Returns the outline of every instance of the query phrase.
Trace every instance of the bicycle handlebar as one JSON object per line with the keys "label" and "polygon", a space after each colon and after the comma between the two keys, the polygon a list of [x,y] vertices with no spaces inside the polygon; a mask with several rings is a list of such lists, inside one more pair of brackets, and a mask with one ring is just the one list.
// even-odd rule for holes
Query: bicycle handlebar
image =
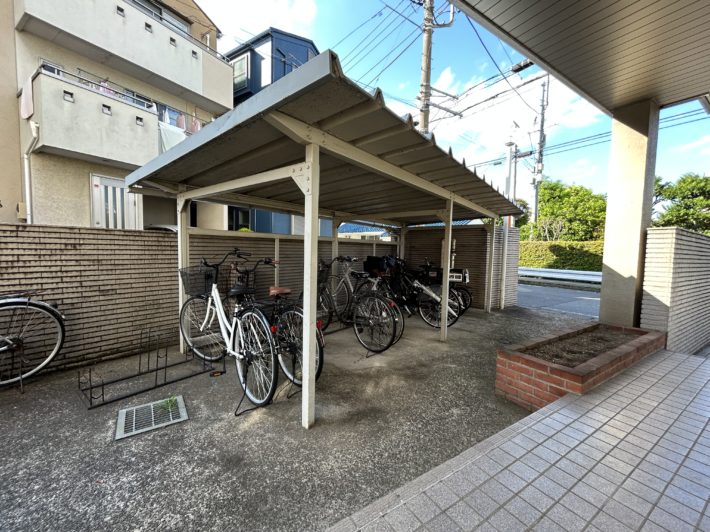
{"label": "bicycle handlebar", "polygon": [[205,258],[201,258],[201,264],[208,267],[216,268],[220,266],[226,261],[228,257],[234,255],[240,258],[245,258],[251,256],[251,253],[240,251],[239,248],[234,248],[234,249],[226,253],[220,262],[213,264],[208,263]]}

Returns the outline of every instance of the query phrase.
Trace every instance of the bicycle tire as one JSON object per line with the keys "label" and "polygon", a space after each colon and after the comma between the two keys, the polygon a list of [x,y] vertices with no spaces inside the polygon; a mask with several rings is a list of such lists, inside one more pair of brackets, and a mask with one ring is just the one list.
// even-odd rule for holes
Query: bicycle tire
{"label": "bicycle tire", "polygon": [[320,322],[320,327],[322,331],[326,330],[332,322],[334,313],[334,306],[331,298],[327,291],[322,290],[318,292],[317,311],[317,318]]}
{"label": "bicycle tire", "polygon": [[450,287],[450,298],[455,298],[459,306],[458,317],[459,318],[465,313],[468,307],[466,307],[464,301],[463,296],[461,290],[457,287]]}
{"label": "bicycle tire", "polygon": [[[190,297],[181,307],[179,326],[183,338],[192,351],[200,358],[209,362],[220,360],[226,354],[226,344],[220,329],[215,307],[209,308],[211,299],[207,296],[202,295]],[[207,318],[207,311],[213,314]]]}
{"label": "bicycle tire", "polygon": [[462,300],[464,307],[463,311],[467,310],[471,307],[472,303],[472,295],[470,291],[466,288],[462,286],[455,286]]}
{"label": "bicycle tire", "polygon": [[387,300],[375,294],[369,294],[355,300],[353,307],[353,329],[360,344],[369,351],[375,353],[383,352],[391,346],[394,341],[396,330],[396,323],[394,313]]}
{"label": "bicycle tire", "polygon": [[65,328],[63,318],[57,310],[43,302],[19,298],[0,301],[0,386],[14,383],[26,379],[46,367],[62,348],[65,336]]}
{"label": "bicycle tire", "polygon": [[242,354],[243,358],[235,357],[238,378],[247,398],[256,406],[263,406],[270,403],[275,393],[278,381],[278,366],[275,343],[268,320],[258,308],[247,308],[239,313],[237,323],[241,331],[241,335],[235,335],[235,343],[241,338],[243,342],[241,346],[233,346],[234,350]]}
{"label": "bicycle tire", "polygon": [[395,337],[392,345],[396,344],[401,338],[403,334],[405,326],[405,320],[404,315],[401,309],[394,299],[388,296],[388,300],[393,311],[395,315],[396,324],[396,328]]}
{"label": "bicycle tire", "polygon": [[325,285],[325,289],[330,296],[334,312],[338,319],[341,323],[347,320],[347,315],[353,300],[353,294],[351,289],[347,282],[342,277],[335,275],[329,275],[326,280]]}
{"label": "bicycle tire", "polygon": [[[281,369],[286,377],[297,386],[302,386],[303,344],[302,340],[303,326],[303,313],[301,309],[293,308],[282,313],[276,321],[276,330],[275,335],[278,346],[278,359]],[[320,332],[316,330],[316,370],[315,377],[317,381],[322,371],[324,363],[324,350],[322,338]]]}
{"label": "bicycle tire", "polygon": [[[418,312],[423,321],[432,327],[437,328],[441,328],[441,304],[423,292],[419,297],[418,304]],[[454,317],[447,313],[447,326],[452,326],[458,319],[460,315],[459,304],[457,299],[452,299],[452,295],[450,292],[449,301],[449,305],[454,312]]]}

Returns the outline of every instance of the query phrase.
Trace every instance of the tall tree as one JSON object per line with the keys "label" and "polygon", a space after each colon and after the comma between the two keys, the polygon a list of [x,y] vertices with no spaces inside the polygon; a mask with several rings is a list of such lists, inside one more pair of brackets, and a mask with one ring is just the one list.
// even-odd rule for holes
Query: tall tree
{"label": "tall tree", "polygon": [[660,207],[653,224],[661,227],[676,226],[710,235],[710,176],[703,176],[693,173],[686,173],[680,177],[676,183],[663,183],[658,177],[655,192],[659,200]]}
{"label": "tall tree", "polygon": [[558,181],[545,181],[540,184],[539,195],[539,210],[538,219],[541,224],[546,219],[555,220],[556,225],[562,221],[563,229],[559,239],[580,241],[589,240],[597,240],[603,238],[605,216],[606,212],[606,199],[604,195],[593,193],[591,189],[577,185],[570,186]]}

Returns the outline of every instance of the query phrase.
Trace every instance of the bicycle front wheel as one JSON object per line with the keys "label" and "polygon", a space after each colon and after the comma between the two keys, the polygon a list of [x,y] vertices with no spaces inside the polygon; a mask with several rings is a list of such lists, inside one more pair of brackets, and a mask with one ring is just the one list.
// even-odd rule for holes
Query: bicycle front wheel
{"label": "bicycle front wheel", "polygon": [[[278,358],[281,369],[288,379],[298,386],[302,386],[303,366],[303,344],[302,340],[303,328],[303,314],[301,310],[294,308],[285,312],[279,316],[276,327],[276,338],[278,345]],[[315,375],[316,381],[321,374],[324,362],[324,351],[320,332],[316,330],[316,370]]]}
{"label": "bicycle front wheel", "polygon": [[388,300],[373,294],[356,299],[353,311],[353,328],[358,341],[369,351],[376,353],[382,352],[389,348],[394,341],[397,330],[396,318]]}
{"label": "bicycle front wheel", "polygon": [[343,278],[335,275],[329,275],[325,284],[325,288],[330,296],[335,314],[341,323],[346,320],[348,311],[353,295],[350,287]]}
{"label": "bicycle front wheel", "polygon": [[215,361],[221,359],[226,352],[226,344],[220,330],[214,302],[211,297],[201,296],[193,296],[184,303],[180,313],[180,331],[186,343],[199,358],[208,361]]}
{"label": "bicycle front wheel", "polygon": [[[428,325],[437,328],[441,328],[441,304],[427,294],[423,293],[419,297],[418,308],[420,316]],[[460,299],[454,294],[450,292],[448,302],[447,325],[451,326],[457,321],[460,314]],[[437,295],[440,295],[440,291],[436,291]]]}
{"label": "bicycle front wheel", "polygon": [[36,373],[49,364],[60,350],[63,344],[65,332],[63,321],[59,313],[46,303],[24,300],[0,302],[0,385],[10,384],[24,379]]}
{"label": "bicycle front wheel", "polygon": [[239,315],[238,322],[240,329],[241,345],[234,348],[242,355],[236,358],[236,365],[239,381],[248,399],[256,406],[263,406],[271,402],[277,386],[278,376],[278,367],[275,344],[268,321],[260,310],[252,308],[244,311]]}

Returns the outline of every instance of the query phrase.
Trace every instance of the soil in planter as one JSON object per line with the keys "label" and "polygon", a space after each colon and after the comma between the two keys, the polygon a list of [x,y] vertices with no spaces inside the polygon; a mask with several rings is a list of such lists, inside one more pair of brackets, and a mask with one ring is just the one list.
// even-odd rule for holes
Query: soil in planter
{"label": "soil in planter", "polygon": [[546,361],[570,367],[574,367],[638,337],[636,334],[613,329],[601,325],[595,329],[581,333],[577,335],[525,350],[522,352]]}

